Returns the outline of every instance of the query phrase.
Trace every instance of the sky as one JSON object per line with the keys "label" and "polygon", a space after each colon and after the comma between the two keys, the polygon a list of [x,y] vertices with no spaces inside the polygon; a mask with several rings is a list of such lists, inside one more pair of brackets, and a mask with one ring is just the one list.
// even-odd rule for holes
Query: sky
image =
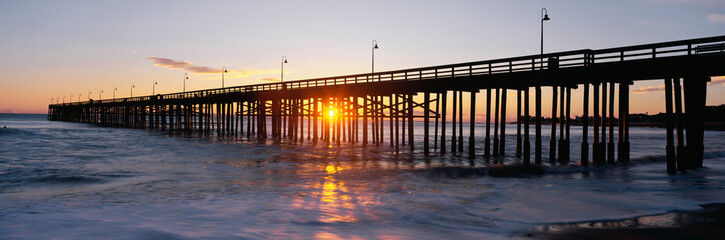
{"label": "sky", "polygon": [[[88,0],[82,1],[0,0],[0,113],[46,113],[50,100],[71,101],[93,99],[131,96],[132,85],[134,96],[181,92],[185,73],[189,74],[186,91],[221,87],[221,69],[226,66],[225,87],[279,81],[282,56],[289,60],[284,66],[285,81],[370,72],[372,40],[376,40],[380,48],[375,51],[375,71],[382,71],[539,54],[541,8],[545,7],[551,19],[544,26],[544,52],[607,48],[721,35],[725,35],[725,1],[711,0],[520,1],[404,0],[364,1],[125,1]],[[655,113],[664,111],[663,80],[637,82],[632,88],[631,113]],[[725,78],[716,76],[708,89],[707,105],[725,104]],[[573,100],[572,112],[579,112],[582,106]],[[574,90],[573,99],[581,98],[581,90]],[[544,99],[550,99],[550,89],[544,89]]]}

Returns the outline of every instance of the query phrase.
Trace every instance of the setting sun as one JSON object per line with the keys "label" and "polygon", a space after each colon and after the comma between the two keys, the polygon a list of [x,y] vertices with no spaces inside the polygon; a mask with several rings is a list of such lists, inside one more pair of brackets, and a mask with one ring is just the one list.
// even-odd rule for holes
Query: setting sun
{"label": "setting sun", "polygon": [[335,116],[335,112],[334,109],[330,109],[328,114],[330,118],[331,117],[334,117]]}

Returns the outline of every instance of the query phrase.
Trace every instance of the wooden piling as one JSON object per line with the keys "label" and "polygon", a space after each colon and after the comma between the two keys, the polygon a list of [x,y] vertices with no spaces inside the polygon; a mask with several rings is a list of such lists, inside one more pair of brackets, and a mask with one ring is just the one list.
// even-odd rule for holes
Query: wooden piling
{"label": "wooden piling", "polygon": [[524,124],[523,157],[523,163],[528,165],[529,163],[530,165],[530,136],[529,131],[530,115],[530,111],[529,107],[530,103],[529,96],[529,88],[527,87],[524,91]]}
{"label": "wooden piling", "polygon": [[550,164],[555,162],[556,154],[556,145],[557,141],[556,138],[557,110],[558,88],[557,86],[553,86],[552,89],[552,103],[551,126],[551,131],[549,156],[549,160]]}
{"label": "wooden piling", "polygon": [[535,142],[535,164],[540,165],[542,162],[542,150],[541,127],[541,117],[542,119],[541,110],[541,86],[537,85],[535,87],[536,98],[535,101],[535,107],[536,119],[535,123],[536,125],[535,129],[536,133]]}
{"label": "wooden piling", "polygon": [[676,141],[677,139],[676,152],[676,158],[677,170],[682,171],[687,170],[687,162],[686,164],[687,155],[686,148],[684,140],[684,119],[682,105],[682,94],[680,80],[679,78],[674,78],[674,97],[674,101],[675,113],[674,117],[675,125],[677,132]]}
{"label": "wooden piling", "polygon": [[364,97],[363,98],[363,134],[362,138],[363,143],[363,147],[367,147],[368,141],[368,116],[369,114],[368,107],[369,109],[367,96],[366,96]]}
{"label": "wooden piling", "polygon": [[614,129],[614,109],[615,83],[611,82],[609,85],[609,136],[607,150],[607,161],[610,165],[615,163],[615,153],[613,137]]}
{"label": "wooden piling", "polygon": [[601,136],[600,145],[600,150],[599,152],[602,162],[606,162],[607,146],[607,131],[606,133],[607,127],[607,84],[609,84],[605,81],[606,82],[602,82],[602,86],[601,105],[602,109],[601,110],[601,131],[600,138]]}
{"label": "wooden piling", "polygon": [[463,91],[459,91],[459,102],[458,107],[459,107],[458,111],[459,115],[459,126],[458,145],[458,152],[463,152]]}
{"label": "wooden piling", "polygon": [[571,87],[566,87],[566,113],[564,117],[565,131],[565,136],[564,141],[560,145],[560,149],[563,149],[562,153],[564,153],[560,155],[560,160],[567,164],[570,159],[570,134],[571,120],[570,116],[571,110]]}
{"label": "wooden piling", "polygon": [[499,103],[500,97],[500,89],[497,88],[495,91],[495,102],[494,125],[494,129],[493,150],[493,156],[498,156],[500,147],[499,146],[499,123],[500,101]]}
{"label": "wooden piling", "polygon": [[456,129],[457,106],[457,102],[458,96],[457,91],[453,91],[452,120],[451,122],[452,126],[451,148],[451,153],[456,153],[458,148],[457,147],[457,142],[456,133],[457,127]]}
{"label": "wooden piling", "polygon": [[507,106],[507,89],[503,87],[501,97],[501,122],[499,146],[500,147],[499,154],[500,155],[505,155],[506,141],[505,142],[506,132],[506,122],[507,110],[506,112]]}
{"label": "wooden piling", "polygon": [[588,117],[589,111],[589,84],[584,82],[583,86],[584,90],[583,99],[583,110],[581,120],[582,118],[582,140],[580,149],[581,153],[580,160],[580,164],[583,166],[587,166],[589,163],[589,152],[588,135],[589,115]]}
{"label": "wooden piling", "polygon": [[490,147],[491,143],[490,134],[491,104],[491,89],[489,88],[490,89],[486,89],[486,126],[484,144],[484,156],[489,158],[490,154]]}
{"label": "wooden piling", "polygon": [[516,155],[519,156],[522,154],[522,143],[521,128],[522,112],[521,114],[522,106],[522,98],[521,93],[522,95],[522,91],[521,89],[517,89],[517,113],[516,122],[517,126],[516,137]]}
{"label": "wooden piling", "polygon": [[469,122],[469,148],[468,150],[469,154],[469,158],[474,158],[475,156],[475,110],[476,96],[476,92],[471,90],[470,94],[471,98],[470,109]]}
{"label": "wooden piling", "polygon": [[446,153],[446,144],[445,146],[446,138],[446,128],[447,98],[448,93],[447,91],[442,93],[441,114],[442,114],[441,123],[440,152],[442,153]]}
{"label": "wooden piling", "polygon": [[707,87],[707,82],[709,81],[709,77],[705,76],[686,76],[683,81],[684,89],[685,93],[684,97],[686,116],[686,138],[687,144],[686,153],[689,158],[686,165],[688,169],[693,169],[703,167],[704,145],[704,124]]}
{"label": "wooden piling", "polygon": [[673,108],[672,91],[672,78],[665,78],[665,97],[666,119],[666,152],[667,172],[671,174],[676,173],[677,169],[677,165],[675,153],[674,140],[673,130],[674,124],[674,117],[672,112]]}
{"label": "wooden piling", "polygon": [[604,163],[604,159],[601,158],[601,147],[599,135],[600,120],[599,109],[600,100],[599,97],[600,83],[593,83],[593,113],[594,117],[593,124],[593,140],[592,147],[593,149],[592,154],[593,164],[600,164]]}
{"label": "wooden piling", "polygon": [[430,128],[429,119],[430,115],[429,112],[430,93],[428,92],[424,92],[424,101],[423,105],[424,117],[424,124],[423,129],[424,127],[423,146],[424,154],[429,154],[430,150],[429,149],[429,126]]}
{"label": "wooden piling", "polygon": [[408,135],[409,141],[408,139],[410,150],[412,153],[414,150],[414,132],[413,117],[414,119],[413,110],[413,96],[412,94],[408,94],[408,99],[407,97],[408,103]]}

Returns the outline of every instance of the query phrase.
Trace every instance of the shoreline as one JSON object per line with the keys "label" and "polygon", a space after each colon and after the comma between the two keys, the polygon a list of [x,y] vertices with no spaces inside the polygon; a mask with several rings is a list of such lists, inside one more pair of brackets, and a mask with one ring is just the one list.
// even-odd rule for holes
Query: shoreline
{"label": "shoreline", "polygon": [[644,216],[621,220],[603,221],[593,221],[585,222],[541,225],[528,232],[516,235],[517,239],[549,239],[553,240],[566,239],[590,239],[594,240],[605,239],[721,239],[725,234],[725,203],[702,204],[703,209],[696,211],[676,211],[655,215]]}

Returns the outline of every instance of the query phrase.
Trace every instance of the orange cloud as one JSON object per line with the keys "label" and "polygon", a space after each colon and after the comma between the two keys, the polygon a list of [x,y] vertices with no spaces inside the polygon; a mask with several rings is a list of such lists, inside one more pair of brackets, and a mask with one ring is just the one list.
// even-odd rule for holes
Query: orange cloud
{"label": "orange cloud", "polygon": [[[192,73],[201,74],[221,74],[222,70],[221,68],[211,68],[213,67],[195,65],[192,63],[185,60],[176,60],[167,58],[151,56],[147,58],[157,66],[166,68],[182,70],[188,71]],[[236,78],[247,77],[253,75],[276,73],[279,71],[275,70],[256,70],[252,71],[248,70],[228,70],[224,75],[228,78]],[[209,77],[204,79],[210,80],[217,79],[217,77]]]}
{"label": "orange cloud", "polygon": [[725,76],[720,76],[718,77],[712,77],[710,82],[708,82],[708,86],[711,86],[717,84],[721,84],[721,86],[725,86]]}
{"label": "orange cloud", "polygon": [[640,88],[633,91],[634,94],[641,94],[649,92],[657,92],[664,91],[665,86],[663,85],[662,85],[655,87],[651,86],[645,87]]}
{"label": "orange cloud", "polygon": [[712,13],[714,14],[709,14],[707,17],[710,23],[716,24],[719,23],[725,23],[725,14],[720,14]]}
{"label": "orange cloud", "polygon": [[261,81],[275,82],[279,82],[280,80],[280,78],[264,78],[260,80],[263,80]]}

